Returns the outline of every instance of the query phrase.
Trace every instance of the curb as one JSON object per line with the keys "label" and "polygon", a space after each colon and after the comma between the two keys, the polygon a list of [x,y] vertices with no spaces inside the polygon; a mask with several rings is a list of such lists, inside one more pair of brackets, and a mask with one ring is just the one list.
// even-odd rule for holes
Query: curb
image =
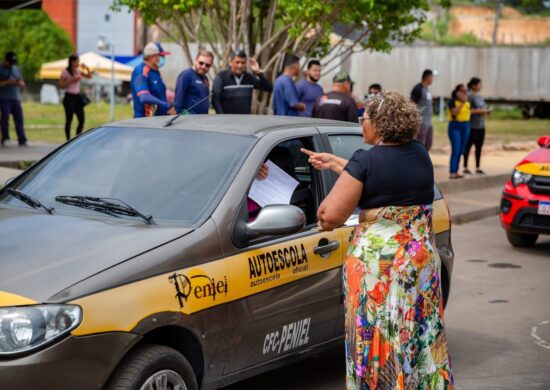
{"label": "curb", "polygon": [[482,190],[488,188],[501,186],[503,187],[510,176],[510,173],[504,173],[506,174],[488,175],[486,176],[469,178],[457,180],[448,180],[437,183],[444,194],[451,194],[468,191]]}
{"label": "curb", "polygon": [[500,211],[500,208],[497,204],[496,206],[492,206],[480,209],[470,211],[454,215],[451,216],[451,220],[452,224],[460,225],[475,221],[492,216],[498,215]]}

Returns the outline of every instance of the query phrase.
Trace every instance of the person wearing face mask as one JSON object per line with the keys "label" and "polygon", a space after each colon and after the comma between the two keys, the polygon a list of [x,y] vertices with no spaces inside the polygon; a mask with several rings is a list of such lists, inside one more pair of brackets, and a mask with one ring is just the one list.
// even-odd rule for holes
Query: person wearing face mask
{"label": "person wearing face mask", "polygon": [[202,49],[195,58],[193,66],[181,72],[177,78],[174,103],[177,114],[185,113],[192,114],[208,114],[209,106],[209,82],[207,74],[213,63],[214,55],[210,52]]}
{"label": "person wearing face mask", "polygon": [[166,87],[159,70],[165,63],[165,56],[171,53],[164,51],[160,43],[151,43],[146,45],[143,51],[143,63],[137,66],[132,73],[131,82],[131,87],[133,102],[134,114],[134,118],[153,116],[159,116],[169,114],[175,114],[174,108],[167,102],[166,93]]}
{"label": "person wearing face mask", "polygon": [[324,93],[323,89],[318,83],[321,77],[321,63],[317,60],[310,60],[307,65],[306,78],[298,82],[296,86],[298,93],[298,100],[305,104],[305,111],[299,112],[299,116],[310,117],[312,116],[313,108],[316,102]]}
{"label": "person wearing face mask", "polygon": [[[253,57],[247,58],[246,51],[240,50],[232,53],[229,68],[218,73],[214,79],[212,103],[217,114],[251,114],[251,108],[253,89],[269,92],[272,90],[272,85],[265,77],[257,61]],[[247,72],[247,62],[250,69],[253,73]]]}
{"label": "person wearing face mask", "polygon": [[18,139],[19,146],[27,146],[27,141],[24,128],[23,119],[23,112],[21,102],[21,98],[19,89],[25,87],[25,83],[21,71],[17,65],[17,54],[11,51],[5,54],[5,62],[0,64],[0,111],[1,115],[0,124],[2,137],[1,144],[4,147],[9,139],[9,116],[12,115],[15,123],[15,127]]}

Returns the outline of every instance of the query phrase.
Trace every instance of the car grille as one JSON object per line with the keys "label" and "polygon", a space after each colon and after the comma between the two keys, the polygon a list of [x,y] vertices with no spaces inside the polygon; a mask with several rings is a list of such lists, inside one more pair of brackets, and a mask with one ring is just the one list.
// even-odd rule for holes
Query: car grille
{"label": "car grille", "polygon": [[531,180],[529,182],[528,186],[531,192],[535,194],[541,194],[550,195],[550,177],[546,176],[533,176]]}
{"label": "car grille", "polygon": [[520,225],[532,227],[537,227],[550,229],[550,216],[545,215],[531,214],[527,214],[523,215],[520,221]]}

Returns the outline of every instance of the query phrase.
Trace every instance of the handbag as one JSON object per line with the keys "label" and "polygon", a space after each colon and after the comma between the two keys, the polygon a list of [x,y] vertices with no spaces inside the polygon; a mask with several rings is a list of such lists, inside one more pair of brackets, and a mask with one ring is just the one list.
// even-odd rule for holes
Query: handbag
{"label": "handbag", "polygon": [[91,101],[89,97],[84,93],[82,93],[80,94],[82,105],[85,106],[91,103]]}

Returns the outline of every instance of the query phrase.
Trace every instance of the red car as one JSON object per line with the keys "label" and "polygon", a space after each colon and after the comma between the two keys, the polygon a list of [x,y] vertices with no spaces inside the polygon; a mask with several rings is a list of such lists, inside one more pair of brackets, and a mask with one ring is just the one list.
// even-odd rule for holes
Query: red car
{"label": "red car", "polygon": [[509,242],[514,246],[522,247],[534,245],[539,234],[550,234],[550,136],[542,136],[537,140],[540,148],[527,155],[515,168],[503,191],[500,210],[500,217],[501,223],[505,230]]}

